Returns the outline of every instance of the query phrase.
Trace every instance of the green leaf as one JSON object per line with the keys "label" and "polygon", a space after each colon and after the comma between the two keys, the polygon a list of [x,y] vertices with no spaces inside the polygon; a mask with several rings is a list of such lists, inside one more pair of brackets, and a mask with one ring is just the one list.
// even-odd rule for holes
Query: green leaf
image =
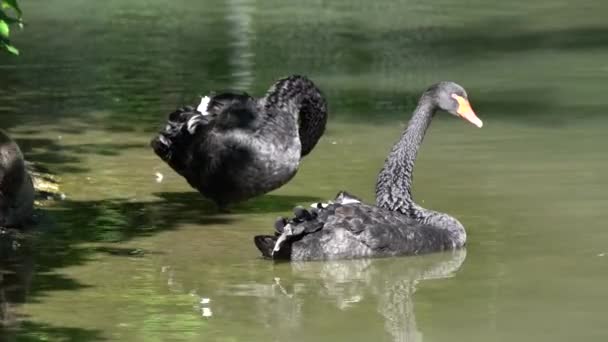
{"label": "green leaf", "polygon": [[15,55],[19,55],[19,50],[13,46],[11,45],[7,45],[5,46],[7,50],[11,53]]}
{"label": "green leaf", "polygon": [[2,0],[2,6],[5,8],[11,8],[16,11],[20,18],[22,16],[22,12],[18,4],[17,0]]}
{"label": "green leaf", "polygon": [[1,38],[0,39],[0,47],[2,47],[6,49],[9,52],[15,55],[19,55],[19,50],[10,44],[8,40]]}
{"label": "green leaf", "polygon": [[4,20],[0,20],[0,37],[7,38],[8,38],[10,33],[10,29],[8,25]]}

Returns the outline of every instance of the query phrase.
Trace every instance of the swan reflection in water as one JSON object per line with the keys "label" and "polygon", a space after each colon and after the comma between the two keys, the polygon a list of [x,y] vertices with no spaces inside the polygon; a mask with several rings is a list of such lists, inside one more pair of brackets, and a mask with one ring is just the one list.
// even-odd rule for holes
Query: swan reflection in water
{"label": "swan reflection in water", "polygon": [[[35,267],[34,259],[30,252],[30,246],[24,240],[16,238],[11,232],[3,231],[0,227],[0,341],[8,340],[9,332],[19,328],[19,320],[17,309],[19,305],[25,303],[30,289]],[[3,335],[5,339],[1,339]]]}
{"label": "swan reflection in water", "polygon": [[[422,341],[423,337],[416,324],[413,296],[420,281],[453,277],[463,264],[466,257],[466,249],[461,249],[450,252],[403,258],[365,259],[324,262],[306,262],[276,265],[276,274],[281,276],[266,284],[252,283],[233,286],[226,289],[233,296],[251,296],[259,298],[257,320],[271,326],[273,336],[277,340],[293,339],[294,336],[319,337],[315,340],[333,340],[345,338],[363,340],[370,336],[378,336],[378,329],[374,329],[374,321],[383,321],[383,328],[389,336],[386,340],[403,342]],[[333,306],[340,311],[333,315],[329,312]],[[340,321],[330,324],[331,317]],[[371,312],[375,309],[379,316]],[[311,329],[312,325],[320,329]],[[284,267],[290,268],[286,273]]]}

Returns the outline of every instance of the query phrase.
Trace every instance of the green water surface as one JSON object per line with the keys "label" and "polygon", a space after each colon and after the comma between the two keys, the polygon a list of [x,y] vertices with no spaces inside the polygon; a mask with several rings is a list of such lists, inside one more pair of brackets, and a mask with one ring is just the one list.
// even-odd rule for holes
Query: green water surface
{"label": "green water surface", "polygon": [[[0,126],[16,137],[27,157],[58,175],[65,198],[43,202],[36,231],[28,233],[15,253],[5,246],[0,271],[1,341],[582,341],[606,341],[608,301],[608,186],[606,150],[608,62],[608,1],[475,0],[333,1],[226,0],[22,1],[27,27],[13,36],[22,56],[0,55]],[[485,124],[481,130],[446,115],[438,115],[429,131],[416,166],[414,196],[423,206],[452,214],[465,224],[469,236],[466,251],[417,257],[325,263],[275,264],[261,259],[251,240],[255,234],[270,232],[275,217],[288,214],[295,205],[331,198],[343,188],[372,202],[376,174],[407,121],[421,91],[434,82],[450,79],[466,86],[474,109]],[[220,213],[150,151],[147,143],[172,110],[213,89],[240,89],[260,96],[275,79],[293,73],[307,74],[326,92],[331,114],[325,135],[289,184],[271,193],[236,206],[231,213]]]}

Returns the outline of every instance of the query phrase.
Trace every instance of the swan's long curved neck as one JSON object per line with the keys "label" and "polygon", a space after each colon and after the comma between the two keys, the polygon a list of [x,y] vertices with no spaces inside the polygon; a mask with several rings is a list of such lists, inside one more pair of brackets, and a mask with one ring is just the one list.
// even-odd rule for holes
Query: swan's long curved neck
{"label": "swan's long curved neck", "polygon": [[266,97],[261,100],[264,109],[269,115],[268,119],[272,121],[286,119],[284,118],[278,118],[284,113],[292,114],[289,116],[297,125],[298,132],[302,146],[301,154],[303,156],[309,153],[323,134],[327,118],[327,105],[323,95],[313,82],[304,76],[293,75],[280,80],[274,84],[268,92]]}
{"label": "swan's long curved neck", "polygon": [[424,208],[415,203],[412,194],[413,170],[418,151],[437,108],[431,94],[425,93],[422,97],[406,129],[401,138],[394,146],[379,174],[376,186],[376,202],[377,206],[393,211],[398,211],[425,224],[446,229],[453,234],[455,248],[463,246],[466,240],[466,234],[462,225],[458,220],[449,215]]}
{"label": "swan's long curved neck", "polygon": [[377,206],[394,211],[398,211],[410,216],[425,216],[426,209],[415,204],[412,195],[413,170],[418,151],[437,108],[434,102],[429,94],[424,94],[421,99],[407,127],[400,139],[393,147],[391,152],[387,158],[383,167],[378,176],[376,187],[376,202]]}
{"label": "swan's long curved neck", "polygon": [[310,82],[306,78],[299,76],[291,76],[277,81],[269,90],[266,96],[263,100],[265,108],[270,109],[278,109],[287,112],[297,114],[307,93],[302,90],[309,87],[308,82]]}

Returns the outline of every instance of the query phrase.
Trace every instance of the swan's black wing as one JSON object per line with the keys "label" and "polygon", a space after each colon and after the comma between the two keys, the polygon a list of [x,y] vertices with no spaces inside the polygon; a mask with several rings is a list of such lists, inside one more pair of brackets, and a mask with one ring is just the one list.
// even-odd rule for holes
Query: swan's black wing
{"label": "swan's black wing", "polygon": [[[201,148],[210,148],[217,153],[216,146],[211,142],[206,146],[203,145],[208,142],[207,138],[212,130],[230,129],[231,127],[241,125],[256,116],[253,107],[255,101],[248,94],[228,93],[222,93],[208,96],[203,98],[201,104],[196,110],[193,106],[183,107],[169,114],[166,125],[150,143],[156,154],[177,172],[187,178],[196,170],[202,167],[211,168],[213,163],[205,158],[206,153]],[[202,161],[207,165],[193,165]],[[215,152],[216,157],[220,156]]]}
{"label": "swan's black wing", "polygon": [[279,236],[258,236],[254,240],[263,255],[277,259],[304,260],[346,259],[368,257],[382,257],[400,255],[413,255],[455,248],[451,237],[447,231],[423,225],[401,214],[358,202],[351,202],[347,204],[332,203],[303,219],[303,215],[297,213],[288,223]]}
{"label": "swan's black wing", "polygon": [[[260,99],[261,107],[254,98],[245,93],[228,92],[210,95],[203,98],[201,105],[197,108],[190,106],[183,107],[170,114],[165,128],[151,141],[151,145],[157,155],[166,162],[177,172],[185,177],[193,171],[190,163],[196,159],[203,161],[207,158],[200,158],[202,152],[198,149],[203,143],[207,143],[206,137],[213,131],[225,131],[236,128],[256,130],[260,124],[268,123],[268,117],[275,115],[291,115],[299,118],[298,128],[302,146],[301,151],[302,156],[308,154],[315,145],[323,133],[327,119],[327,106],[324,96],[314,83],[304,76],[292,75],[276,82],[268,91],[265,97]],[[275,128],[282,133],[285,128],[280,124]],[[214,143],[209,143],[209,148],[215,148]],[[221,158],[213,149],[216,159]],[[206,169],[213,166],[203,165]]]}

